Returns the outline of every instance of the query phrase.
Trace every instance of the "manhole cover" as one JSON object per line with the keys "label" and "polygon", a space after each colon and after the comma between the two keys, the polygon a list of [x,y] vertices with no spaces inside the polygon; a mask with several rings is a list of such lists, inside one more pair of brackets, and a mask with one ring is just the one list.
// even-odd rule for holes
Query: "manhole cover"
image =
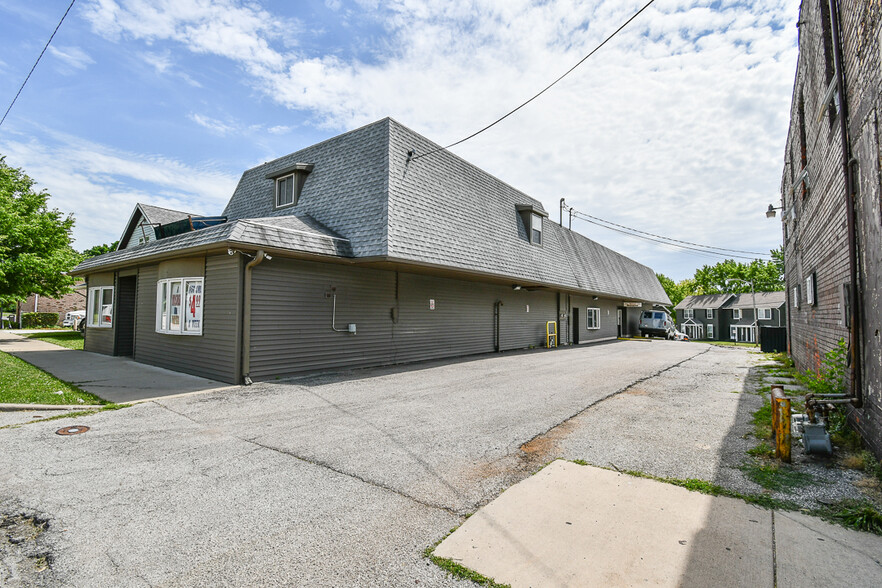
{"label": "manhole cover", "polygon": [[72,426],[66,427],[56,430],[56,434],[61,435],[74,435],[84,433],[90,430],[90,427],[84,426]]}

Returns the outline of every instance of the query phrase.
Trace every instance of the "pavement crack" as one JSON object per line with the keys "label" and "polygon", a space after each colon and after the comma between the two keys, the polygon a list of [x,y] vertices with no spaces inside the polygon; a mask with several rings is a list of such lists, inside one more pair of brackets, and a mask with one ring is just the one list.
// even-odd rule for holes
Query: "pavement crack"
{"label": "pavement crack", "polygon": [[179,411],[177,411],[162,403],[156,400],[153,400],[152,403],[158,406],[163,408],[168,411],[173,413],[186,419],[193,423],[204,426],[204,424],[194,419],[188,415]]}
{"label": "pavement crack", "polygon": [[441,510],[456,516],[462,516],[465,514],[450,507],[440,504],[434,503],[420,499],[395,488],[376,481],[365,478],[357,474],[337,468],[327,463],[307,458],[290,451],[264,444],[252,439],[247,439],[235,437],[241,441],[253,444],[259,447],[291,457],[308,464],[323,468],[338,474],[351,478],[379,489],[387,491],[426,507]]}
{"label": "pavement crack", "polygon": [[[678,362],[636,380],[626,386],[607,395],[597,399],[568,417],[544,431],[539,433],[527,441],[520,445],[518,456],[527,459],[528,464],[537,461],[545,463],[547,457],[546,452],[541,449],[546,448],[543,440],[552,435],[555,430],[565,428],[576,418],[603,402],[628,391],[638,385],[661,375],[686,363],[710,351],[711,347],[707,348]],[[540,449],[537,451],[525,451],[524,447]]]}

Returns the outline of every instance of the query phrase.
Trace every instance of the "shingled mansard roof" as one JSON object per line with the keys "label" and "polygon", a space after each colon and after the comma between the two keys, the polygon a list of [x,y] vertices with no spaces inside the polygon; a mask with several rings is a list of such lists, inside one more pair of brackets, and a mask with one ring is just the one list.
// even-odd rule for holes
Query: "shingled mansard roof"
{"label": "shingled mansard roof", "polygon": [[[351,259],[355,263],[387,261],[456,270],[464,273],[505,278],[524,285],[538,285],[650,302],[670,303],[652,269],[545,219],[541,245],[531,245],[517,207],[531,207],[545,216],[541,203],[447,151],[413,159],[407,153],[425,154],[439,146],[393,120],[387,118],[246,171],[222,214],[228,218],[228,223],[91,258],[73,270],[80,274],[180,252],[234,244]],[[298,164],[312,164],[297,205],[274,210],[274,174]]]}

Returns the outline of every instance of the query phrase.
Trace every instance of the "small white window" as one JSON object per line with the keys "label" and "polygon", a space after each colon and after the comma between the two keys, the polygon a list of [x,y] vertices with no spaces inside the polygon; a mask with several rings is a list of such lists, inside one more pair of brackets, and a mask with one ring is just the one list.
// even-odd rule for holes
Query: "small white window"
{"label": "small white window", "polygon": [[733,320],[740,320],[741,318],[741,309],[733,309],[732,312],[732,316]]}
{"label": "small white window", "polygon": [[684,309],[683,314],[684,312],[684,320],[694,319],[694,309]]}
{"label": "small white window", "polygon": [[87,327],[109,328],[112,326],[113,302],[113,287],[99,287],[89,288],[88,297],[88,306]]}
{"label": "small white window", "polygon": [[710,339],[714,339],[714,326],[713,324],[709,324],[707,325],[706,326],[707,338]]}
{"label": "small white window", "polygon": [[799,285],[792,287],[792,306],[797,309],[799,308],[800,300],[800,296]]}
{"label": "small white window", "polygon": [[731,326],[730,329],[730,339],[734,341],[737,339],[737,327],[735,326]]}
{"label": "small white window", "polygon": [[714,310],[712,309],[706,309],[706,318],[709,319],[713,319],[714,317]]}
{"label": "small white window", "polygon": [[772,320],[772,308],[758,308],[758,320]]}
{"label": "small white window", "polygon": [[599,308],[586,308],[586,328],[590,330],[595,330],[600,328],[600,312]]}
{"label": "small white window", "polygon": [[276,179],[276,208],[283,207],[296,204],[295,200],[294,191],[295,178],[293,174],[288,176]]}
{"label": "small white window", "polygon": [[202,335],[204,297],[203,292],[204,279],[200,277],[178,278],[157,281],[157,300],[156,331],[160,333],[184,335]]}
{"label": "small white window", "polygon": [[815,305],[816,301],[815,279],[815,275],[813,272],[806,280],[806,301],[808,305]]}
{"label": "small white window", "polygon": [[542,240],[542,223],[543,219],[541,215],[533,214],[531,216],[531,242],[534,244],[541,244]]}

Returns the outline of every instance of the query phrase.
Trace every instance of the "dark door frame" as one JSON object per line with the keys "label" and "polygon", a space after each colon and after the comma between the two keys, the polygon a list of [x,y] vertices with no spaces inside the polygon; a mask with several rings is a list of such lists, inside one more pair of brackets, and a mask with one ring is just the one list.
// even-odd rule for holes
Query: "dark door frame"
{"label": "dark door frame", "polygon": [[579,328],[579,308],[574,306],[572,309],[573,315],[573,344],[576,345],[580,343]]}
{"label": "dark door frame", "polygon": [[[114,356],[134,357],[135,320],[137,303],[137,275],[121,276],[117,278],[117,287],[114,314]],[[121,301],[125,295],[125,306]]]}

